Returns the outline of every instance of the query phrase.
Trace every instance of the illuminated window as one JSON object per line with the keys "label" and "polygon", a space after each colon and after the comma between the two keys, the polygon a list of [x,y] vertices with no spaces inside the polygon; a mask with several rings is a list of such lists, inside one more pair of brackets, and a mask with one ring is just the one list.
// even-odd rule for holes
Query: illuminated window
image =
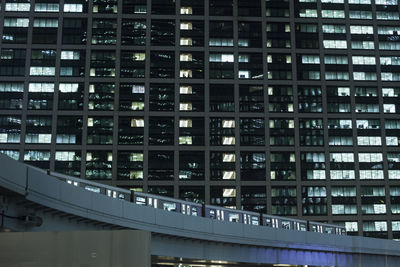
{"label": "illuminated window", "polygon": [[29,92],[46,93],[53,93],[54,91],[54,84],[52,83],[30,83],[29,86]]}
{"label": "illuminated window", "polygon": [[190,15],[194,12],[193,11],[192,7],[181,7],[180,12],[180,14],[185,15]]}
{"label": "illuminated window", "polygon": [[396,113],[396,105],[394,104],[383,104],[383,107],[384,113]]}
{"label": "illuminated window", "polygon": [[129,178],[132,179],[143,179],[143,171],[137,170],[131,170],[129,174]]}
{"label": "illuminated window", "polygon": [[135,118],[131,120],[131,127],[144,127],[144,119]]}
{"label": "illuminated window", "polygon": [[359,146],[381,146],[381,137],[379,136],[358,136],[357,138],[357,142]]}
{"label": "illuminated window", "polygon": [[352,59],[353,64],[356,65],[375,65],[376,63],[375,57],[365,56],[353,56]]}
{"label": "illuminated window", "polygon": [[400,179],[400,170],[389,170],[388,173],[388,178],[391,179],[398,179],[396,180]]}
{"label": "illuminated window", "polygon": [[233,120],[223,120],[222,123],[222,127],[225,128],[234,128],[235,126],[235,121]]}
{"label": "illuminated window", "polygon": [[334,180],[343,180],[341,179],[349,180],[347,179],[354,180],[355,178],[355,171],[353,170],[331,170],[330,173],[331,179]]}
{"label": "illuminated window", "polygon": [[53,3],[36,3],[35,6],[35,12],[59,12],[59,4]]}
{"label": "illuminated window", "polygon": [[358,222],[345,222],[345,227],[347,232],[358,232]]}
{"label": "illuminated window", "polygon": [[51,143],[51,139],[52,135],[50,134],[41,134],[27,133],[26,135],[25,142],[28,143],[43,143],[47,144]]}
{"label": "illuminated window", "polygon": [[80,52],[78,51],[61,51],[61,59],[64,60],[79,60],[80,58]]}
{"label": "illuminated window", "polygon": [[132,58],[133,61],[144,61],[146,57],[146,54],[144,53],[133,53]]}
{"label": "illuminated window", "polygon": [[179,144],[182,145],[192,145],[193,141],[192,143],[192,136],[179,136]]}
{"label": "illuminated window", "polygon": [[5,18],[4,21],[4,27],[29,27],[29,19],[25,18]]}
{"label": "illuminated window", "polygon": [[322,18],[329,18],[336,19],[345,18],[345,11],[343,10],[322,10]]}
{"label": "illuminated window", "polygon": [[354,154],[352,153],[330,153],[330,162],[354,162]]}
{"label": "illuminated window", "polygon": [[145,86],[143,85],[132,85],[132,93],[134,94],[138,93],[143,94],[145,93]]}
{"label": "illuminated window", "polygon": [[180,70],[180,78],[192,78],[193,74],[192,70]]}
{"label": "illuminated window", "polygon": [[58,19],[35,19],[33,25],[33,27],[44,28],[57,28],[58,26]]}
{"label": "illuminated window", "polygon": [[343,40],[323,40],[323,42],[324,48],[329,49],[347,49],[347,41]]}
{"label": "illuminated window", "polygon": [[238,75],[238,77],[242,79],[246,79],[250,78],[250,71],[244,70],[239,70]]}
{"label": "illuminated window", "polygon": [[191,53],[187,53],[183,54],[180,54],[180,61],[183,62],[191,62],[193,60],[192,55]]}
{"label": "illuminated window", "polygon": [[191,128],[192,126],[192,120],[190,119],[181,119],[179,122],[179,127],[182,128]]}
{"label": "illuminated window", "polygon": [[183,46],[191,46],[193,45],[192,38],[180,38],[180,45]]}
{"label": "illuminated window", "polygon": [[353,34],[373,34],[373,26],[354,25],[351,25],[350,28],[350,33]]}
{"label": "illuminated window", "polygon": [[180,94],[192,94],[192,86],[180,86]]}
{"label": "illuminated window", "polygon": [[55,67],[46,67],[38,66],[36,67],[30,67],[30,75],[33,76],[55,76]]}
{"label": "illuminated window", "polygon": [[225,153],[221,156],[223,157],[223,162],[235,162],[235,154],[233,153]]}
{"label": "illuminated window", "polygon": [[130,153],[130,161],[135,162],[143,162],[143,153]]}
{"label": "illuminated window", "polygon": [[235,171],[223,171],[223,177],[222,175],[223,180],[235,180],[236,178]]}
{"label": "illuminated window", "polygon": [[209,59],[210,62],[227,62],[231,63],[234,62],[234,55],[232,54],[210,54]]}
{"label": "illuminated window", "polygon": [[81,4],[64,4],[64,12],[79,13],[83,12],[83,5]]}
{"label": "illuminated window", "polygon": [[223,191],[223,197],[236,197],[236,189],[228,188],[224,188]]}
{"label": "illuminated window", "polygon": [[299,17],[304,18],[317,18],[318,16],[317,10],[315,9],[301,9],[299,12]]}
{"label": "illuminated window", "polygon": [[[5,11],[18,12],[29,12],[30,8],[30,4],[28,3],[6,3],[5,6]],[[35,10],[36,12],[36,7]]]}
{"label": "illuminated window", "polygon": [[366,179],[384,179],[384,175],[383,170],[360,170],[359,172],[360,178],[361,180]]}
{"label": "illuminated window", "polygon": [[191,111],[192,109],[192,103],[180,103],[179,110],[182,111]]}
{"label": "illuminated window", "polygon": [[223,136],[222,139],[222,144],[225,145],[234,145],[235,143],[235,137],[231,137]]}
{"label": "illuminated window", "polygon": [[144,108],[144,103],[142,102],[132,102],[131,106],[132,110],[143,110]]}
{"label": "illuminated window", "polygon": [[81,157],[77,157],[76,152],[72,151],[57,151],[55,154],[55,160],[58,161],[74,161],[79,160],[77,159]]}
{"label": "illuminated window", "polygon": [[183,30],[192,30],[193,28],[193,26],[191,22],[181,22],[180,25],[180,29]]}
{"label": "illuminated window", "polygon": [[386,145],[389,146],[399,146],[399,138],[395,136],[386,136]]}

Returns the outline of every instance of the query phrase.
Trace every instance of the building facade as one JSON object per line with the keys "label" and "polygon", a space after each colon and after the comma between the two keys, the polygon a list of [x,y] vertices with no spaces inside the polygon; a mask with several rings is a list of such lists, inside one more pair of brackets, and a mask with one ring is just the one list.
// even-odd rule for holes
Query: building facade
{"label": "building facade", "polygon": [[400,239],[400,32],[398,0],[96,0],[92,1],[80,0],[2,0],[0,15],[0,150],[10,156],[42,168],[132,189],[190,200],[284,216],[293,216],[332,223],[344,224],[350,234]]}

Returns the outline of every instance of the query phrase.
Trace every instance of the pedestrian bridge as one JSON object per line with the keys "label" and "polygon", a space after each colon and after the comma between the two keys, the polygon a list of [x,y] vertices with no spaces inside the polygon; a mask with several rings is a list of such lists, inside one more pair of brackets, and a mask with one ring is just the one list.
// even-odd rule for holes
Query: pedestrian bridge
{"label": "pedestrian bridge", "polygon": [[[44,171],[17,161],[0,154],[0,186],[1,230],[23,232],[27,235],[43,234],[51,232],[80,231],[88,233],[92,230],[118,230],[120,238],[129,237],[131,230],[138,230],[149,235],[148,254],[154,266],[175,265],[179,264],[201,266],[329,266],[351,267],[356,266],[369,267],[386,266],[391,267],[400,266],[400,243],[395,241],[352,236],[346,236],[289,230],[219,221],[201,217],[190,216],[139,205],[86,190],[69,184],[49,175]],[[7,262],[8,249],[13,248],[0,241],[0,262]],[[75,265],[78,266],[129,266],[114,261],[114,264]],[[0,240],[14,240],[11,233],[0,233]],[[147,255],[139,249],[126,252],[132,255],[138,254]],[[96,258],[99,254],[92,252],[91,257]]]}

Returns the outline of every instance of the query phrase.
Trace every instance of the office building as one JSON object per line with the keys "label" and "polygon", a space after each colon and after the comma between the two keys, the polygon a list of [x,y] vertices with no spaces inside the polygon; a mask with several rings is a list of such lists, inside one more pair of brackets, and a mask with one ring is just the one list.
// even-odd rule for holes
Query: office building
{"label": "office building", "polygon": [[290,216],[345,225],[350,234],[400,239],[400,32],[398,0],[82,0],[6,0],[1,2],[0,21],[0,150],[14,158],[42,168],[126,188],[184,199],[284,216]]}

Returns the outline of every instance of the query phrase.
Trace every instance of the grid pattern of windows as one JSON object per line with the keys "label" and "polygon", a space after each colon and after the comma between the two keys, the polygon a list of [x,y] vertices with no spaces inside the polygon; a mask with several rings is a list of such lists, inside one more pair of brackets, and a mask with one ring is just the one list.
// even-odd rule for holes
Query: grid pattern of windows
{"label": "grid pattern of windows", "polygon": [[219,205],[345,225],[349,233],[388,238],[400,238],[400,154],[400,55],[399,1],[395,0],[223,0],[128,0],[88,1],[84,0],[44,1],[17,0],[0,2],[0,151],[14,158],[43,168],[136,190]]}

